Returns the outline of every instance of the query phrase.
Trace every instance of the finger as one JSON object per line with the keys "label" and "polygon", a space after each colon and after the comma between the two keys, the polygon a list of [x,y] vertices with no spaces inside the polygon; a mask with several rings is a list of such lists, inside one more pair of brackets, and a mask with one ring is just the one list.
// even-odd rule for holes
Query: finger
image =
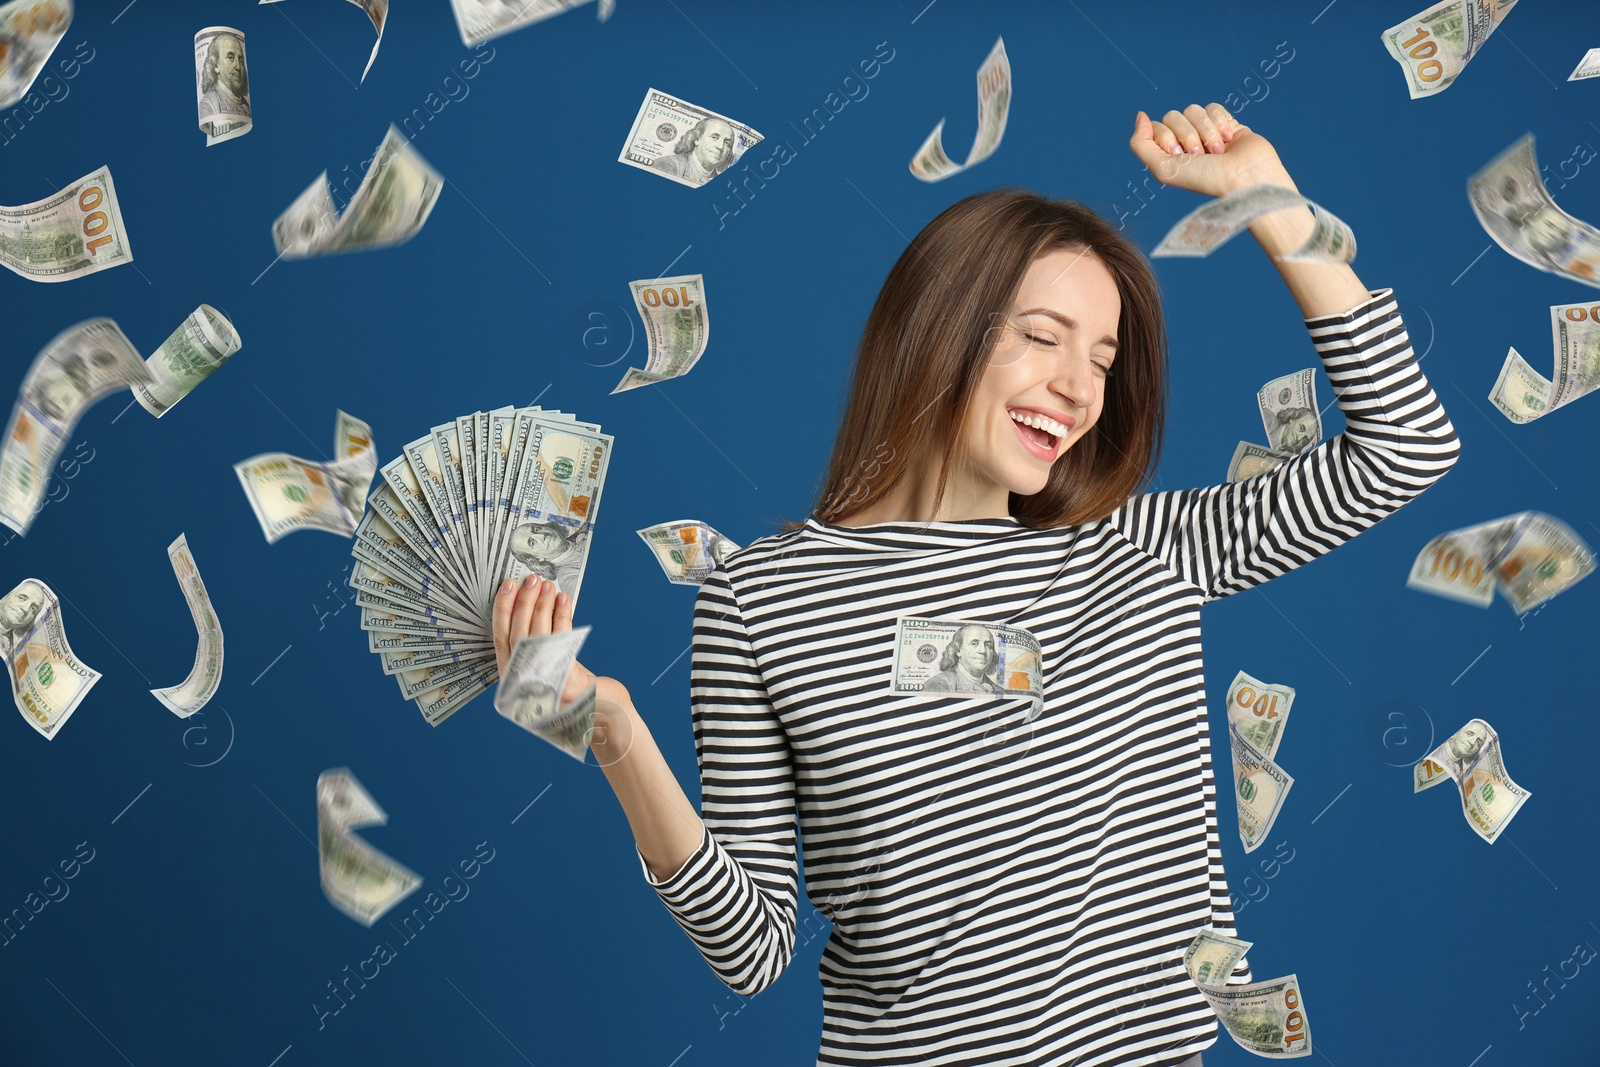
{"label": "finger", "polygon": [[1191,121],[1175,109],[1163,115],[1162,121],[1177,137],[1179,142],[1188,153],[1200,153],[1204,151],[1201,137]]}
{"label": "finger", "polygon": [[1213,102],[1207,106],[1206,110],[1218,128],[1224,141],[1230,141],[1242,126],[1221,104]]}
{"label": "finger", "polygon": [[533,633],[544,635],[552,633],[552,611],[555,600],[556,585],[552,580],[540,578],[539,582],[537,598],[533,614]]}
{"label": "finger", "polygon": [[1168,150],[1162,143],[1162,137],[1177,150],[1178,139],[1173,138],[1173,132],[1160,123],[1152,123],[1149,116],[1141,111],[1133,121],[1133,135],[1128,140],[1128,145],[1138,160],[1153,171],[1170,157]]}
{"label": "finger", "polygon": [[537,599],[537,587],[534,583],[540,579],[534,575],[529,575],[517,592],[512,618],[509,639],[512,647],[522,638],[529,635]]}
{"label": "finger", "polygon": [[1153,131],[1154,140],[1158,147],[1170,155],[1184,155],[1184,149],[1174,132],[1163,123],[1155,123]]}
{"label": "finger", "polygon": [[494,601],[492,619],[492,628],[493,642],[498,654],[509,655],[510,649],[509,635],[512,621],[512,612],[516,597],[516,583],[508,577],[501,584]]}
{"label": "finger", "polygon": [[556,594],[552,626],[552,632],[570,631],[573,613],[570,598],[564,592]]}
{"label": "finger", "polygon": [[1224,150],[1224,145],[1219,129],[1205,108],[1197,104],[1187,106],[1184,113],[1194,126],[1206,150],[1218,154]]}

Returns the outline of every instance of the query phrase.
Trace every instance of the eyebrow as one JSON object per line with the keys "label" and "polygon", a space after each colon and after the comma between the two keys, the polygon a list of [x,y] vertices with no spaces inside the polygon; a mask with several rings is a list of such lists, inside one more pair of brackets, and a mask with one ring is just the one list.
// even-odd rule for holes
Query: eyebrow
{"label": "eyebrow", "polygon": [[[1058,322],[1067,329],[1075,329],[1079,326],[1076,321],[1052,309],[1040,307],[1035,307],[1016,313],[1022,315],[1041,314]],[[1117,339],[1109,335],[1104,335],[1096,344],[1108,344],[1115,352],[1118,348]]]}

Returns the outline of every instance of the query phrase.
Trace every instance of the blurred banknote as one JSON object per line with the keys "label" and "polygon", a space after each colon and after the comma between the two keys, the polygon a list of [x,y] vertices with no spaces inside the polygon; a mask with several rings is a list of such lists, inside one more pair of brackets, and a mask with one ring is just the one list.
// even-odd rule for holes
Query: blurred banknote
{"label": "blurred banknote", "polygon": [[[451,0],[463,42],[469,47],[581,6],[591,0]],[[597,17],[602,23],[609,18],[615,7],[615,0],[599,0]]]}
{"label": "blurred banknote", "polygon": [[43,581],[25,578],[0,601],[0,657],[9,671],[15,704],[27,722],[46,739],[52,739],[102,675],[77,660],[64,634],[58,597]]}
{"label": "blurred banknote", "polygon": [[596,683],[592,682],[567,705],[559,705],[560,695],[579,650],[591,628],[587,625],[569,630],[521,638],[513,650],[495,697],[495,708],[502,715],[582,762],[592,734],[596,702]]}
{"label": "blurred banknote", "polygon": [[675,520],[656,524],[636,532],[652,550],[670,582],[680,584],[699,585],[739,547],[708,525],[697,520]]}
{"label": "blurred banknote", "polygon": [[1414,793],[1423,791],[1447,779],[1454,780],[1459,786],[1465,817],[1475,832],[1492,845],[1531,793],[1512,781],[1503,763],[1498,734],[1485,720],[1473,718],[1414,767]]}
{"label": "blurred banknote", "polygon": [[1238,444],[1227,469],[1226,478],[1227,482],[1234,482],[1266,473],[1288,459],[1292,458],[1293,453],[1279,451],[1241,440]]}
{"label": "blurred banknote", "polygon": [[103,166],[43,200],[14,207],[0,206],[0,264],[31,281],[56,282],[70,280],[134,261],[108,166]]}
{"label": "blurred banknote", "polygon": [[[269,544],[298,529],[319,529],[345,536],[353,536],[377,465],[369,426],[360,420],[339,410],[335,439],[335,453],[339,458],[329,463],[307,460],[285,453],[264,453],[233,465],[252,509]],[[365,447],[350,443],[364,439]]]}
{"label": "blurred banknote", "polygon": [[1288,188],[1274,185],[1257,185],[1208,202],[1177,222],[1151,253],[1151,257],[1205,257],[1263,216],[1292,207],[1305,206],[1313,210],[1314,223],[1303,244],[1295,252],[1278,258],[1290,261],[1316,261],[1351,262],[1356,255],[1356,240],[1349,227],[1325,209]]}
{"label": "blurred banknote", "polygon": [[224,652],[223,634],[215,611],[187,544],[185,535],[181,534],[167,549],[169,558],[197,628],[199,639],[194,664],[188,676],[176,686],[151,690],[152,695],[176,715],[186,718],[202,708],[215,693],[220,683]]}
{"label": "blurred banknote", "polygon": [[1534,136],[1527,133],[1468,180],[1468,195],[1477,219],[1494,241],[1512,256],[1537,268],[1592,286],[1600,287],[1600,230],[1558,208],[1543,182],[1536,158]]}
{"label": "blurred banknote", "polygon": [[1258,390],[1257,401],[1272,450],[1296,454],[1308,451],[1321,441],[1323,433],[1314,390],[1315,370],[1309,368],[1271,380]]}
{"label": "blurred banknote", "polygon": [[132,385],[133,394],[143,408],[159,418],[241,348],[241,340],[233,325],[225,316],[207,304],[201,304],[162,344],[145,363],[151,374],[150,382]]}
{"label": "blurred banknote", "polygon": [[243,32],[230,27],[212,26],[201,30],[194,36],[194,53],[197,105],[200,129],[207,134],[207,146],[242,136],[252,129],[251,109]]}
{"label": "blurred banknote", "polygon": [[321,884],[328,900],[338,909],[368,927],[421,884],[422,878],[351,833],[354,829],[387,823],[387,816],[346,767],[324,771],[317,780],[317,801]]}
{"label": "blurred banknote", "polygon": [[1240,834],[1246,853],[1253,851],[1264,842],[1295,780],[1268,756],[1245,739],[1231,713],[1229,727]]}
{"label": "blurred banknote", "polygon": [[648,340],[647,364],[644,369],[629,367],[612,394],[687,374],[704,352],[708,341],[709,323],[702,275],[695,275],[634,281],[629,283],[636,307],[645,326]]}
{"label": "blurred banknote", "polygon": [[12,108],[25,96],[44,64],[57,46],[70,25],[74,11],[72,0],[14,0],[0,6],[0,110]]}
{"label": "blurred banknote", "polygon": [[1584,55],[1577,66],[1567,80],[1574,81],[1600,76],[1600,48],[1591,48]]}
{"label": "blurred banknote", "polygon": [[998,39],[977,72],[978,104],[978,126],[973,144],[964,163],[956,164],[949,157],[942,144],[942,131],[945,120],[941,119],[910,160],[909,169],[914,176],[926,182],[938,181],[976,165],[994,153],[1001,142],[1007,123],[1011,98],[1012,76],[1003,38]]}
{"label": "blurred banknote", "polygon": [[[362,82],[369,71],[379,51],[383,37],[389,6],[389,0],[346,0],[364,11],[373,24],[377,36],[360,80]],[[281,0],[258,0],[258,5],[281,2]]]}
{"label": "blurred banknote", "polygon": [[617,160],[692,187],[699,187],[735,164],[747,149],[763,140],[763,135],[743,123],[670,96],[652,88],[647,92]]}
{"label": "blurred banknote", "polygon": [[1210,928],[1200,930],[1185,951],[1183,965],[1190,977],[1199,986],[1211,988],[1224,988],[1228,977],[1253,944],[1224,935]]}
{"label": "blurred banknote", "polygon": [[1410,97],[1414,99],[1440,92],[1451,84],[1518,0],[1442,0],[1407,20],[1383,31],[1382,38],[1386,48],[1405,73]]}
{"label": "blurred banknote", "polygon": [[1569,525],[1552,516],[1531,510],[1441,534],[1429,541],[1415,559],[1407,584],[1411,588],[1487,608],[1497,587],[1519,615],[1566,590],[1595,570],[1594,553]]}
{"label": "blurred banknote", "polygon": [[24,377],[0,453],[0,523],[25,534],[43,504],[52,467],[84,410],[116,390],[149,382],[151,372],[122,331],[108,318],[83,321],[58,335],[38,354]]}
{"label": "blurred banknote", "polygon": [[421,230],[442,191],[443,179],[392,124],[343,214],[336,214],[324,171],[273,223],[274,244],[280,256],[291,259],[399,245]]}
{"label": "blurred banknote", "polygon": [[1520,423],[1530,422],[1600,387],[1600,305],[1593,302],[1550,307],[1555,359],[1555,380],[1547,379],[1524,360],[1514,348],[1510,349],[1489,398],[1508,419]]}
{"label": "blurred banknote", "polygon": [[903,616],[897,617],[894,665],[890,690],[891,694],[926,693],[1027,697],[1033,702],[1025,721],[1032,721],[1043,709],[1042,657],[1039,642],[1025,629],[1002,624],[975,621]]}
{"label": "blurred banknote", "polygon": [[1295,690],[1290,686],[1261,682],[1241,670],[1229,686],[1227,697],[1227,711],[1230,724],[1237,728],[1244,739],[1268,758],[1275,756],[1295,697]]}
{"label": "blurred banknote", "polygon": [[1297,976],[1292,974],[1284,977],[1251,984],[1214,987],[1202,984],[1198,987],[1229,1034],[1241,1047],[1258,1055],[1276,1058],[1297,1058],[1312,1055],[1312,1038]]}

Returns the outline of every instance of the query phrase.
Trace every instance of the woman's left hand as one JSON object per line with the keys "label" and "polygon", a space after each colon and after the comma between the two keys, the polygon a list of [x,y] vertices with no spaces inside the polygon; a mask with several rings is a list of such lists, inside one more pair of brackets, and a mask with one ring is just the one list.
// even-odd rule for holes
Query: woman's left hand
{"label": "woman's left hand", "polygon": [[1181,112],[1169,110],[1159,122],[1154,122],[1142,111],[1138,112],[1129,148],[1163,184],[1219,197],[1259,184],[1273,184],[1296,188],[1270,142],[1233,118],[1220,104],[1213,103],[1205,107],[1193,103]]}

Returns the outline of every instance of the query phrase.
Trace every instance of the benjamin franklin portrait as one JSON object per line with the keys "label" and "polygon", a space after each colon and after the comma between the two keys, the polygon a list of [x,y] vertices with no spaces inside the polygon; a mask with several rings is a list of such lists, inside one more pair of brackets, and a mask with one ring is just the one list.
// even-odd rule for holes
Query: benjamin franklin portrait
{"label": "benjamin franklin portrait", "polygon": [[992,633],[985,627],[970,624],[961,626],[941,654],[940,671],[929,678],[923,685],[923,691],[966,693],[1005,694],[1006,690],[993,677],[998,664],[998,657]]}
{"label": "benjamin franklin portrait", "polygon": [[671,155],[665,155],[655,160],[652,165],[654,169],[680,178],[696,186],[705,184],[730,166],[733,160],[734,130],[727,121],[708,116],[690,129],[675,145]]}
{"label": "benjamin franklin portrait", "polygon": [[216,35],[211,41],[202,66],[199,103],[200,118],[207,118],[217,115],[250,115],[248,80],[243,41],[238,35],[225,32]]}
{"label": "benjamin franklin portrait", "polygon": [[560,590],[571,596],[579,583],[587,553],[589,529],[586,525],[575,530],[555,522],[533,521],[518,525],[509,532],[509,553],[533,573],[555,582]]}
{"label": "benjamin franklin portrait", "polygon": [[1296,453],[1304,452],[1316,443],[1318,429],[1316,413],[1309,407],[1289,407],[1277,411],[1274,424],[1279,428],[1281,449]]}
{"label": "benjamin franklin portrait", "polygon": [[0,648],[8,657],[18,641],[33,627],[41,610],[48,603],[44,587],[39,582],[29,579],[18,585],[0,601]]}

